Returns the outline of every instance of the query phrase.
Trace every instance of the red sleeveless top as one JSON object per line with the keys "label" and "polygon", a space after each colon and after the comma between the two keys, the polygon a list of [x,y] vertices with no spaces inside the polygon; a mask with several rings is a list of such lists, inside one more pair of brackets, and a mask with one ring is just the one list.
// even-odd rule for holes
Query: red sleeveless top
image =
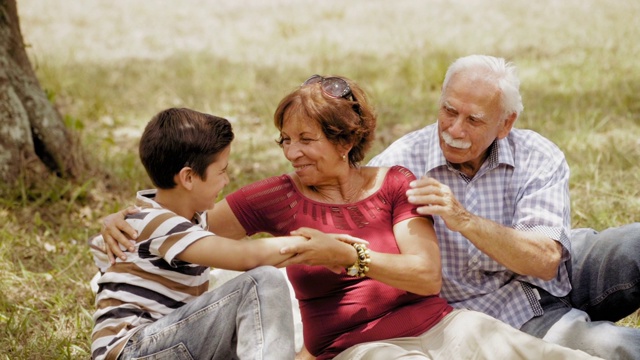
{"label": "red sleeveless top", "polygon": [[[422,296],[398,289],[369,278],[356,278],[343,274],[338,275],[321,266],[294,265],[286,268],[300,306],[305,347],[319,360],[332,358],[349,347],[359,343],[392,338],[418,336],[433,326],[452,310],[445,300],[437,296]],[[400,252],[393,233],[393,224],[419,215],[412,204],[408,203],[406,193],[410,181],[415,179],[414,174],[402,167],[396,166],[389,169],[381,188],[369,197],[351,204],[330,204],[314,201],[302,195],[288,175],[269,178],[244,187],[226,197],[231,209],[249,235],[264,231],[275,236],[288,235],[291,231],[304,226],[330,233],[344,233],[368,240],[373,251],[396,254]]]}

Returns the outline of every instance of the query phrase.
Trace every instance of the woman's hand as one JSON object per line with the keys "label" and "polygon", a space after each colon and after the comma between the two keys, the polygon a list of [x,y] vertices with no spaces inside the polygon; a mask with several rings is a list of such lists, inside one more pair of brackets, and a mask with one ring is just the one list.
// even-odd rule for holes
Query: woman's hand
{"label": "woman's hand", "polygon": [[369,245],[369,241],[346,234],[326,234],[333,237],[337,240],[344,242],[348,244],[353,244],[358,243],[362,244]]}
{"label": "woman's hand", "polygon": [[366,241],[348,235],[340,234],[327,234],[311,228],[301,228],[290,233],[293,235],[304,236],[310,240],[293,246],[284,247],[280,250],[281,254],[296,254],[289,259],[278,265],[285,266],[296,264],[300,264],[325,266],[334,273],[339,274],[348,266],[352,265],[357,260],[357,252],[350,244],[355,242],[362,243],[367,243]]}
{"label": "woman's hand", "polygon": [[104,240],[105,246],[104,252],[105,251],[111,264],[115,264],[115,255],[123,260],[126,260],[126,256],[120,247],[120,244],[129,251],[134,251],[133,245],[138,235],[131,225],[125,221],[126,215],[134,214],[139,212],[139,209],[131,206],[114,214],[108,215],[102,219],[102,225],[101,234]]}

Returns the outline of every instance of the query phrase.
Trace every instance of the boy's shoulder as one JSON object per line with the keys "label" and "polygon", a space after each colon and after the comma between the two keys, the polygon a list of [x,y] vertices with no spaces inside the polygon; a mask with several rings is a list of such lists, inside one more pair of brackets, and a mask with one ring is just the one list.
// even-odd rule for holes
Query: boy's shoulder
{"label": "boy's shoulder", "polygon": [[[138,209],[138,212],[126,215],[125,220],[141,236],[138,240],[138,242],[169,235],[174,232],[187,229],[199,225],[193,224],[187,219],[163,207],[155,201],[156,189],[139,190],[136,195],[135,207]],[[106,244],[101,234],[94,234],[87,241],[95,263],[102,273],[111,265],[106,253]],[[120,246],[123,251],[126,249]]]}
{"label": "boy's shoulder", "polygon": [[178,223],[183,222],[192,223],[189,219],[179,215],[170,210],[165,208],[154,200],[158,191],[155,189],[147,189],[145,190],[141,190],[136,193],[135,207],[138,209],[137,213],[126,215],[125,220],[140,233],[143,228],[152,225],[158,225],[158,226],[167,221],[172,221]]}
{"label": "boy's shoulder", "polygon": [[[187,219],[167,209],[154,207],[141,207],[137,213],[127,215],[125,219],[139,235],[136,241],[136,248],[143,245],[153,240],[156,244],[154,248],[160,247],[160,244],[171,237],[175,240],[179,238],[186,238],[189,243],[203,237],[213,235],[204,226],[206,222],[193,223]],[[105,251],[107,245],[101,234],[96,234],[88,239],[88,244],[95,263],[103,274],[111,265],[109,260]],[[178,248],[182,248],[188,245],[174,243],[171,247],[165,248],[165,251],[172,251],[179,252]],[[119,245],[122,251],[127,250],[121,245]],[[176,250],[169,249],[176,245]]]}
{"label": "boy's shoulder", "polygon": [[206,219],[204,220],[197,214],[192,221],[165,208],[151,207],[139,207],[139,212],[125,216],[125,219],[139,235],[137,242],[156,239],[185,232],[199,232],[204,231],[208,232],[206,228]]}

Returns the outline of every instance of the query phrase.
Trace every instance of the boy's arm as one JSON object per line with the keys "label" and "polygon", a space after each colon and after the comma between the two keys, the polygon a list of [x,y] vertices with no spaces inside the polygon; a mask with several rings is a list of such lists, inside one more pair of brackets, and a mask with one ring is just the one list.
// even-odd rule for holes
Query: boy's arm
{"label": "boy's arm", "polygon": [[289,236],[266,238],[235,240],[219,236],[208,236],[197,240],[175,257],[180,260],[195,264],[217,268],[240,271],[246,271],[262,265],[276,265],[291,257],[297,254],[281,254],[280,248],[296,245],[307,241],[306,237],[298,236]]}
{"label": "boy's arm", "polygon": [[[126,260],[126,255],[120,247],[121,245],[128,251],[134,251],[135,240],[138,235],[135,230],[125,219],[126,215],[134,214],[140,211],[138,208],[131,206],[127,208],[106,216],[102,220],[102,225],[101,234],[104,239],[104,250],[111,264],[115,263],[115,257]],[[214,208],[207,211],[207,217],[209,230],[218,235],[233,239],[241,239],[246,236],[246,232],[229,206],[227,202],[223,199],[214,206]]]}

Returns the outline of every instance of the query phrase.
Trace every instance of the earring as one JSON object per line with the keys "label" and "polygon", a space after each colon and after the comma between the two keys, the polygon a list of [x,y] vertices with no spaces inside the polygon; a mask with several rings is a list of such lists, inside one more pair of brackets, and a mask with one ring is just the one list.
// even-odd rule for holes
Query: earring
{"label": "earring", "polygon": [[342,154],[342,160],[345,161],[346,161],[346,155],[344,154]]}

